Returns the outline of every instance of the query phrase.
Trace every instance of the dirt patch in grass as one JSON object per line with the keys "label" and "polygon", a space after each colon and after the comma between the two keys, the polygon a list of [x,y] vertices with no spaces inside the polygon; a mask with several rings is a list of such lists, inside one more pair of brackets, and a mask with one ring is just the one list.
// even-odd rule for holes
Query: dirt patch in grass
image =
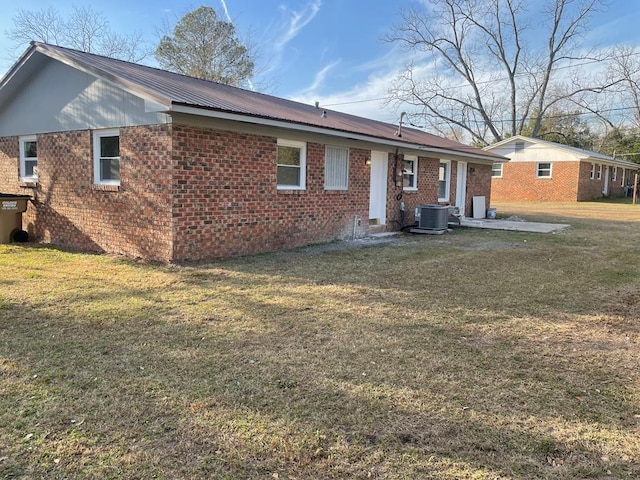
{"label": "dirt patch in grass", "polygon": [[[638,331],[640,272],[637,261],[640,216],[626,220],[577,216],[564,209],[561,218],[573,228],[555,235],[458,229],[444,236],[402,236],[386,243],[332,244],[200,265],[150,266],[109,257],[74,254],[35,246],[0,245],[0,478],[278,478],[283,479],[354,478],[515,479],[637,478],[640,474],[640,335]],[[519,217],[551,221],[541,212],[514,211]]]}

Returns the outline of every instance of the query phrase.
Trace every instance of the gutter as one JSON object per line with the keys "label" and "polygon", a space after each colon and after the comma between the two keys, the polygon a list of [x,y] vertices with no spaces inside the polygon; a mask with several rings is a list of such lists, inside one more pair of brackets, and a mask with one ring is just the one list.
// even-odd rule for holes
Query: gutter
{"label": "gutter", "polygon": [[407,142],[330,128],[294,122],[244,114],[195,107],[173,103],[170,109],[162,113],[179,113],[254,124],[310,133],[334,136],[347,139],[355,140],[382,145],[440,155],[454,156],[494,163],[504,163],[510,160],[499,156],[486,156],[478,154],[462,152],[457,150],[428,146],[421,144]]}

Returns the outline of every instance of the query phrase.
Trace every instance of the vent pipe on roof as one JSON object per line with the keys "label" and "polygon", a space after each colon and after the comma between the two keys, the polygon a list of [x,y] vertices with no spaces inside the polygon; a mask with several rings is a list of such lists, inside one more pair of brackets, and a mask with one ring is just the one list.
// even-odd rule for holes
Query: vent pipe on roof
{"label": "vent pipe on roof", "polygon": [[407,114],[406,112],[402,112],[400,116],[398,130],[393,134],[396,136],[401,138],[402,136],[402,127],[403,117],[408,115]]}

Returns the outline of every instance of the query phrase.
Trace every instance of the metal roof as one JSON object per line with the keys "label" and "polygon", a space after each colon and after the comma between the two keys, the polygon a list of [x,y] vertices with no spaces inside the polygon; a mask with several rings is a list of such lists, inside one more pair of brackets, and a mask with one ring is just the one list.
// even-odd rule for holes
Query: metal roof
{"label": "metal roof", "polygon": [[158,103],[160,109],[168,112],[179,111],[181,107],[188,107],[188,111],[209,116],[220,114],[233,114],[235,118],[239,116],[244,121],[259,123],[263,120],[276,121],[291,128],[298,126],[312,127],[328,134],[350,134],[362,139],[394,146],[447,153],[487,161],[505,161],[505,157],[412,128],[403,127],[401,138],[396,135],[398,125],[382,122],[235,87],[178,74],[155,68],[39,42],[32,42],[30,47],[0,82],[0,103],[2,98],[1,91],[10,83],[11,79],[35,54],[39,53],[118,85],[133,93]]}

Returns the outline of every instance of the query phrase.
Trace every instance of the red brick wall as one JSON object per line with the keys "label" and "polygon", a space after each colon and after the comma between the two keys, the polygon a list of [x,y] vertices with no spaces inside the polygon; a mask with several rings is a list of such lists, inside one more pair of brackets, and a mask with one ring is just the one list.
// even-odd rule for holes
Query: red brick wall
{"label": "red brick wall", "polygon": [[573,200],[582,201],[586,201],[603,196],[605,173],[605,167],[602,168],[602,177],[599,181],[597,177],[598,169],[598,165],[595,166],[594,179],[590,179],[591,173],[591,163],[584,162],[580,162],[580,166],[578,184],[578,190],[576,196]]}
{"label": "red brick wall", "polygon": [[[473,214],[472,208],[473,196],[485,196],[485,206],[489,208],[493,195],[491,180],[492,165],[474,164],[468,164],[467,171],[467,186],[465,208],[466,216],[470,218]],[[483,216],[487,213],[483,212]]]}
{"label": "red brick wall", "polygon": [[623,169],[620,167],[618,167],[617,172],[617,177],[615,181],[613,179],[613,168],[610,169],[610,178],[609,195],[612,197],[621,197],[625,196],[626,191],[624,187],[629,184],[632,185],[633,183],[634,176],[636,172],[625,168],[624,173],[624,183],[623,180]]}
{"label": "red brick wall", "polygon": [[491,193],[493,201],[552,201],[559,202],[576,201],[578,194],[578,186],[579,168],[581,183],[585,175],[582,171],[581,162],[552,162],[552,178],[536,178],[537,162],[508,162],[503,165],[503,178],[493,178],[491,182]]}
{"label": "red brick wall", "polygon": [[276,190],[277,138],[192,127],[174,125],[174,203],[173,212],[175,241],[174,246],[174,258],[179,261],[258,253],[353,236],[355,225],[356,236],[364,235],[368,226],[369,188],[369,169],[364,161],[371,153],[367,150],[350,149],[349,191],[324,191],[325,145],[307,142],[307,173],[305,190]]}
{"label": "red brick wall", "polygon": [[121,184],[118,189],[102,190],[93,184],[92,131],[80,131],[38,135],[38,183],[36,188],[20,188],[18,181],[18,138],[0,140],[2,152],[0,159],[0,191],[14,193],[32,194],[33,202],[23,217],[23,226],[33,239],[79,250],[120,254],[152,260],[167,261],[171,260],[171,209],[170,126],[158,126],[120,128]]}
{"label": "red brick wall", "polygon": [[[389,170],[387,213],[387,230],[397,230],[400,225],[400,217],[399,202],[395,197],[402,192],[402,200],[405,204],[405,225],[412,225],[415,221],[415,208],[422,205],[443,203],[438,201],[439,173],[440,159],[423,157],[419,157],[418,178],[418,191],[402,191],[402,177],[397,177],[401,186],[396,185],[393,171],[401,168],[402,160],[401,154],[397,164],[394,160],[394,155],[390,154],[389,159]],[[491,165],[467,163],[467,185],[465,207],[466,215],[471,217],[472,205],[472,197],[480,195],[485,197],[488,205],[491,197]],[[450,193],[448,205],[455,205],[456,199],[458,168],[458,162],[451,161]]]}
{"label": "red brick wall", "polygon": [[18,185],[19,165],[19,142],[18,137],[4,137],[0,139],[0,192],[14,194],[29,194],[22,192]]}
{"label": "red brick wall", "polygon": [[[0,192],[33,194],[34,202],[24,216],[24,225],[34,239],[80,250],[113,253],[159,261],[191,261],[271,251],[366,234],[368,230],[368,213],[370,189],[370,170],[365,161],[372,153],[368,150],[350,148],[349,187],[348,191],[325,191],[324,186],[325,144],[307,143],[306,190],[276,190],[277,138],[173,124],[120,128],[121,186],[116,188],[93,186],[92,132],[88,130],[38,135],[38,158],[39,182],[36,188],[22,188],[18,183],[18,138],[0,139]],[[439,159],[419,157],[418,192],[403,192],[402,177],[393,175],[403,164],[390,153],[387,204],[387,230],[397,230],[400,226],[399,201],[395,196],[402,191],[406,210],[405,225],[414,223],[414,208],[419,205],[437,203]],[[490,195],[490,166],[469,164],[467,207],[470,212],[472,195]],[[450,203],[455,203],[456,162],[452,162]]]}
{"label": "red brick wall", "polygon": [[[418,157],[418,166],[417,191],[403,190],[403,176],[396,173],[402,170],[403,155],[399,155],[396,163],[395,155],[390,154],[389,158],[387,199],[387,230],[391,231],[398,230],[401,226],[400,200],[405,203],[405,225],[412,225],[415,221],[414,215],[415,207],[427,204],[437,204],[439,159]],[[402,194],[402,200],[397,199],[398,194]]]}

